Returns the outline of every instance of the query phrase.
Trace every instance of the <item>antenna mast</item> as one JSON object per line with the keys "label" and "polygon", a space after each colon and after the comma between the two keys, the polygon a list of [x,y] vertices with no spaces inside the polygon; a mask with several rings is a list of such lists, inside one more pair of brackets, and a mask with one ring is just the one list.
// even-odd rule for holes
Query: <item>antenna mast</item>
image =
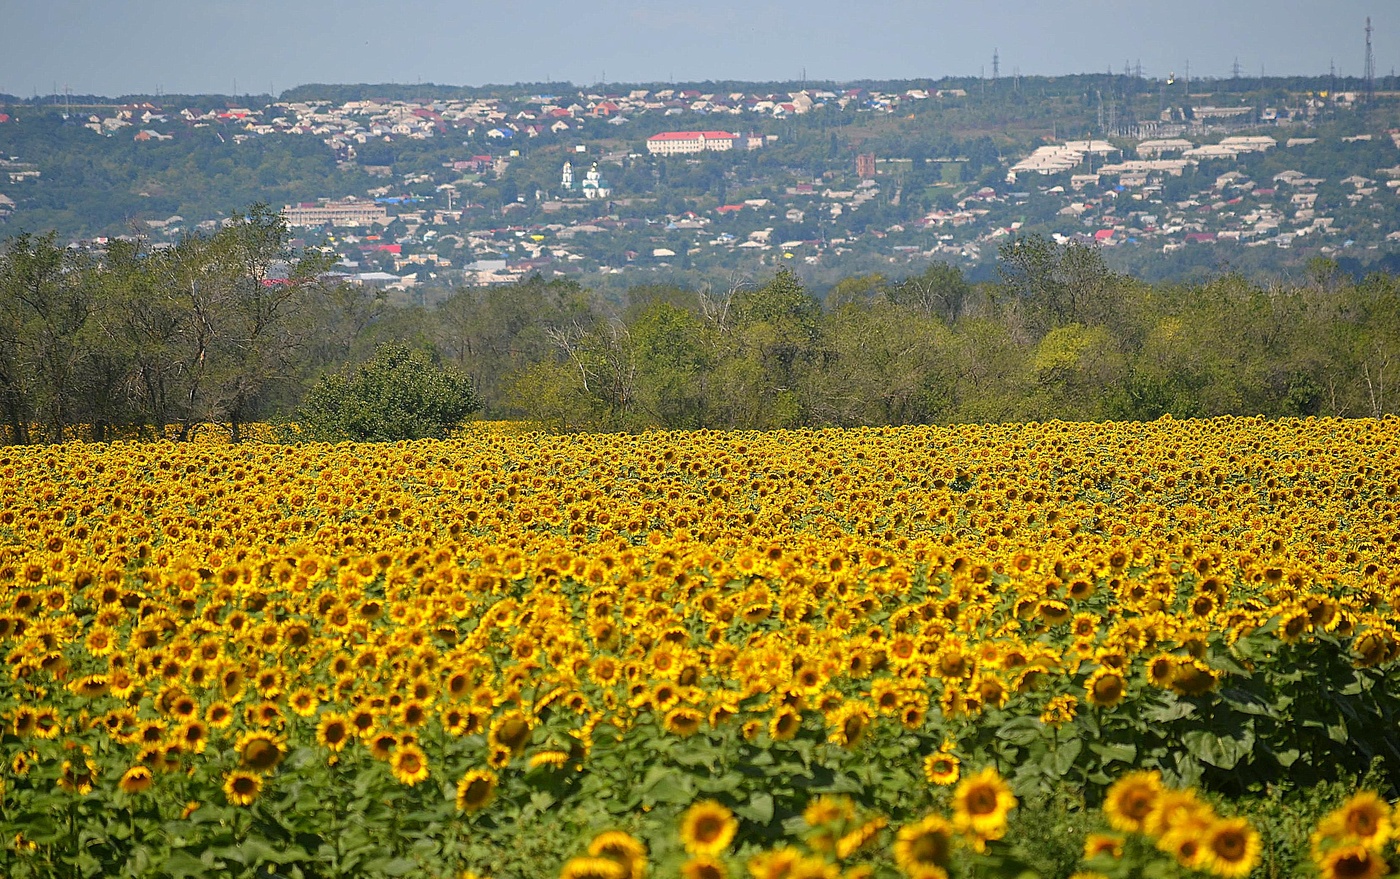
{"label": "antenna mast", "polygon": [[1372,45],[1372,25],[1369,15],[1366,19],[1365,32],[1365,97],[1367,105],[1373,102],[1374,95],[1374,59]]}

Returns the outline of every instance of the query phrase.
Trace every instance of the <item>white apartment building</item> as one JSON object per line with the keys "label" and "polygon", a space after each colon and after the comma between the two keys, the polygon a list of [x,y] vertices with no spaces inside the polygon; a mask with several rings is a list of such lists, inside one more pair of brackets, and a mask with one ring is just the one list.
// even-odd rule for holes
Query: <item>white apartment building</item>
{"label": "white apartment building", "polygon": [[739,138],[738,134],[721,131],[679,131],[659,133],[648,138],[647,148],[650,153],[658,155],[672,155],[698,153],[706,151],[725,151],[733,149]]}

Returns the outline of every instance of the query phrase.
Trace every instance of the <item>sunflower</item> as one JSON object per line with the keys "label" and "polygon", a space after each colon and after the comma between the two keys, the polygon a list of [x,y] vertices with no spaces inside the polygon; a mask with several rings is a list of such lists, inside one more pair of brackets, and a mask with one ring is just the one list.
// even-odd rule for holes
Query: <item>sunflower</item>
{"label": "sunflower", "polygon": [[1352,643],[1353,648],[1357,654],[1356,664],[1363,667],[1370,667],[1378,665],[1393,657],[1396,646],[1396,640],[1392,633],[1381,629],[1368,629],[1355,637]]}
{"label": "sunflower", "polygon": [[238,806],[247,806],[257,799],[263,788],[263,778],[259,775],[241,770],[232,772],[227,776],[223,785],[223,791],[230,804]]}
{"label": "sunflower", "polygon": [[78,678],[68,685],[71,692],[86,698],[96,698],[106,694],[109,690],[109,682],[107,676],[102,674],[91,674]]}
{"label": "sunflower", "polygon": [[929,875],[932,870],[946,870],[950,862],[953,845],[953,826],[944,818],[934,813],[918,821],[904,826],[897,833],[893,853],[896,864],[907,875],[913,877]]}
{"label": "sunflower", "polygon": [[697,855],[690,858],[681,865],[680,872],[682,879],[728,879],[729,874],[727,868],[723,862],[708,855]]}
{"label": "sunflower", "polygon": [[423,725],[431,717],[426,704],[416,699],[409,699],[398,707],[397,718],[401,725],[411,728]]}
{"label": "sunflower", "polygon": [[1201,865],[1214,875],[1224,877],[1243,877],[1248,875],[1259,862],[1262,843],[1259,835],[1246,818],[1238,817],[1219,821],[1207,830],[1201,852]]}
{"label": "sunflower", "polygon": [[1099,708],[1113,707],[1123,699],[1126,689],[1124,678],[1119,672],[1108,668],[1100,667],[1084,682],[1088,701]]}
{"label": "sunflower", "polygon": [[563,865],[558,879],[626,879],[626,868],[621,864],[609,858],[593,856],[573,857]]}
{"label": "sunflower", "polygon": [[569,752],[555,749],[548,749],[532,754],[528,761],[528,766],[532,769],[542,767],[556,769],[564,767],[569,762]]}
{"label": "sunflower", "polygon": [[697,709],[687,706],[679,706],[668,711],[663,718],[663,725],[667,731],[686,739],[697,732],[705,719],[705,714]]}
{"label": "sunflower", "polygon": [[960,782],[954,793],[953,802],[955,826],[964,832],[970,831],[981,839],[999,839],[1005,833],[1008,812],[1018,804],[1010,789],[993,767],[988,767]]}
{"label": "sunflower", "polygon": [[64,790],[82,795],[86,795],[92,791],[96,780],[97,770],[97,764],[89,759],[82,759],[75,761],[63,761],[59,779],[59,786]]}
{"label": "sunflower", "polygon": [[59,735],[63,727],[61,718],[57,710],[50,707],[38,709],[34,716],[34,725],[32,735],[42,739],[54,739]]}
{"label": "sunflower", "polygon": [[144,765],[139,765],[128,768],[117,784],[122,791],[130,794],[142,792],[149,789],[154,784],[154,777],[152,771]]}
{"label": "sunflower", "polygon": [[645,845],[626,831],[615,830],[602,832],[589,843],[588,855],[609,858],[624,866],[626,870],[626,879],[642,879],[647,870],[647,854]]}
{"label": "sunflower", "polygon": [[312,690],[302,687],[294,691],[290,696],[288,701],[294,713],[300,716],[309,717],[315,713],[319,700]]}
{"label": "sunflower", "polygon": [[1160,773],[1154,770],[1129,772],[1113,783],[1107,792],[1103,808],[1105,817],[1114,829],[1125,832],[1141,832],[1148,817],[1152,812],[1163,792],[1163,788]]}
{"label": "sunflower", "polygon": [[756,879],[786,879],[791,876],[794,868],[803,859],[800,851],[790,846],[784,846],[757,854],[750,858],[747,863],[749,874]]}
{"label": "sunflower", "polygon": [[1177,790],[1167,789],[1162,791],[1143,822],[1142,831],[1150,836],[1162,837],[1181,827],[1193,826],[1197,827],[1213,825],[1216,817],[1210,805],[1199,799],[1193,790]]}
{"label": "sunflower", "polygon": [[12,728],[16,736],[22,738],[26,737],[33,733],[36,727],[37,713],[34,709],[27,707],[20,707],[14,713],[12,719]]}
{"label": "sunflower", "polygon": [[316,732],[316,738],[319,744],[333,752],[340,752],[351,738],[351,728],[347,720],[343,716],[333,712],[324,712],[319,720]]}
{"label": "sunflower", "polygon": [[960,774],[960,761],[955,755],[945,750],[941,750],[926,757],[923,764],[924,775],[931,785],[948,786],[957,782]]}
{"label": "sunflower", "polygon": [[783,706],[777,710],[770,720],[768,727],[770,736],[776,741],[787,741],[793,739],[800,729],[802,722],[802,717],[801,713],[789,706]]}
{"label": "sunflower", "polygon": [[456,787],[455,803],[458,810],[468,813],[476,812],[488,805],[494,799],[498,777],[491,770],[473,770],[466,773],[459,781]]}
{"label": "sunflower", "polygon": [[1205,850],[1204,845],[1204,836],[1209,827],[1198,823],[1193,823],[1176,828],[1156,842],[1156,848],[1172,856],[1180,866],[1193,871],[1204,869]]}
{"label": "sunflower", "polygon": [[493,746],[488,748],[487,765],[494,769],[503,769],[510,765],[513,758],[511,749],[500,746]]}
{"label": "sunflower", "polygon": [[713,800],[704,800],[694,804],[681,816],[680,833],[682,843],[686,851],[693,855],[715,855],[725,850],[732,840],[738,828],[738,823],[733,814],[728,808]]}
{"label": "sunflower", "polygon": [[832,822],[848,820],[854,816],[854,805],[848,797],[836,795],[827,795],[823,794],[812,799],[803,810],[802,818],[809,827],[816,827]]}
{"label": "sunflower", "polygon": [[1379,849],[1392,835],[1392,820],[1391,809],[1384,799],[1370,791],[1359,791],[1340,807],[1327,816],[1319,825],[1318,834],[1331,838],[1355,842],[1373,849]]}
{"label": "sunflower", "polygon": [[519,711],[509,711],[498,718],[492,723],[488,735],[488,743],[491,747],[507,750],[512,757],[520,755],[531,739],[531,725],[525,714]]}
{"label": "sunflower", "polygon": [[356,737],[367,738],[375,729],[377,722],[375,711],[369,707],[363,706],[357,708],[349,717],[350,726]]}
{"label": "sunflower", "polygon": [[1090,860],[1096,857],[1120,858],[1123,853],[1123,838],[1118,836],[1098,833],[1091,833],[1086,836],[1085,840],[1083,856],[1085,860]]}
{"label": "sunflower", "polygon": [[1200,660],[1189,659],[1179,662],[1173,678],[1169,686],[1174,691],[1180,694],[1190,696],[1200,696],[1215,689],[1219,678],[1219,673]]}
{"label": "sunflower", "polygon": [[264,772],[277,766],[285,756],[285,751],[282,738],[271,733],[263,731],[245,732],[240,738],[237,747],[242,767],[258,772]]}
{"label": "sunflower", "polygon": [[1147,678],[1155,687],[1166,688],[1171,685],[1175,677],[1177,669],[1177,657],[1170,654],[1160,654],[1149,661],[1147,665]]}
{"label": "sunflower", "polygon": [[1040,714],[1040,722],[1047,726],[1063,726],[1074,719],[1075,712],[1079,711],[1079,701],[1077,697],[1065,693],[1050,699]]}
{"label": "sunflower", "polygon": [[1040,616],[1047,624],[1056,625],[1069,621],[1073,615],[1069,606],[1061,601],[1053,600],[1048,600],[1040,603],[1038,610]]}
{"label": "sunflower", "polygon": [[412,786],[427,779],[430,773],[425,753],[415,744],[406,744],[394,750],[390,763],[394,777],[401,783],[408,786]]}
{"label": "sunflower", "polygon": [[1316,857],[1316,864],[1323,879],[1381,879],[1389,874],[1389,865],[1383,856],[1363,845],[1353,844],[1337,847]]}
{"label": "sunflower", "polygon": [[372,756],[379,760],[388,760],[400,743],[399,736],[391,732],[383,731],[371,735],[366,743]]}
{"label": "sunflower", "polygon": [[836,856],[840,859],[846,859],[873,840],[888,823],[888,819],[881,816],[868,821],[845,834],[838,839],[836,845]]}
{"label": "sunflower", "polygon": [[208,728],[201,722],[197,720],[189,720],[182,724],[177,730],[178,743],[184,748],[195,754],[202,754],[206,750],[208,739]]}
{"label": "sunflower", "polygon": [[828,737],[829,742],[849,749],[858,747],[869,731],[872,720],[871,711],[859,702],[848,702],[832,712],[828,719],[828,724],[833,728]]}

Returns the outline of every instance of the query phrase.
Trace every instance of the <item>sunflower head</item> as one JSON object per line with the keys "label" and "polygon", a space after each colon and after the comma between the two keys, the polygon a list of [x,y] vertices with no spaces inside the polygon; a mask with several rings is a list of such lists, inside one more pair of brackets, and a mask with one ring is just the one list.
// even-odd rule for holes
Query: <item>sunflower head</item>
{"label": "sunflower head", "polygon": [[738,823],[732,812],[725,806],[713,800],[704,800],[694,804],[682,815],[680,823],[680,836],[686,851],[693,855],[717,855],[728,847],[738,829]]}
{"label": "sunflower head", "polygon": [[457,784],[455,801],[457,809],[462,812],[471,813],[481,810],[494,799],[497,782],[497,775],[489,770],[473,770],[466,773]]}
{"label": "sunflower head", "polygon": [[1119,836],[1099,833],[1091,833],[1086,836],[1083,856],[1086,861],[1097,857],[1120,858],[1123,852],[1123,838]]}
{"label": "sunflower head", "polygon": [[238,749],[242,767],[255,772],[265,772],[277,766],[286,755],[281,737],[265,731],[252,731],[244,734],[239,738]]}
{"label": "sunflower head", "polygon": [[854,815],[854,805],[848,797],[836,795],[819,795],[811,800],[803,810],[802,817],[809,827],[817,827],[828,823],[850,820]]}
{"label": "sunflower head", "polygon": [[1200,861],[1208,871],[1217,876],[1226,877],[1243,877],[1248,875],[1259,862],[1262,843],[1259,835],[1246,818],[1238,817],[1218,821],[1206,831],[1201,851]]}
{"label": "sunflower head", "polygon": [[609,858],[594,856],[573,857],[563,865],[558,879],[626,879],[626,870],[624,866]]}
{"label": "sunflower head", "polygon": [[1109,788],[1103,807],[1105,817],[1114,829],[1124,832],[1141,832],[1148,817],[1152,812],[1163,792],[1163,786],[1160,773],[1156,771],[1135,771],[1122,776]]}
{"label": "sunflower head", "polygon": [[226,777],[223,790],[230,804],[238,806],[247,806],[256,800],[263,788],[263,778],[259,775],[245,771],[239,770],[231,773]]}
{"label": "sunflower head", "polygon": [[1178,664],[1170,686],[1175,692],[1189,696],[1200,696],[1215,689],[1219,679],[1219,673],[1202,661],[1194,659],[1187,659]]}
{"label": "sunflower head", "polygon": [[137,765],[128,769],[123,775],[118,784],[122,791],[128,793],[138,793],[149,789],[154,784],[154,775],[149,767],[142,765]]}
{"label": "sunflower head", "polygon": [[1382,855],[1361,844],[1350,844],[1336,847],[1314,856],[1319,872],[1324,879],[1381,879],[1389,874],[1389,865]]}
{"label": "sunflower head", "polygon": [[953,849],[954,828],[947,820],[936,814],[931,814],[920,820],[903,826],[897,834],[893,853],[896,864],[906,875],[913,876],[927,875],[934,870],[946,870],[950,863]]}
{"label": "sunflower head", "polygon": [[352,734],[350,724],[343,716],[330,712],[323,714],[318,724],[316,734],[317,741],[323,746],[334,753],[342,750],[350,739]]}
{"label": "sunflower head", "polygon": [[497,719],[491,726],[488,736],[488,743],[493,747],[508,750],[512,756],[519,756],[528,744],[532,733],[531,725],[527,717],[520,711],[509,711]]}
{"label": "sunflower head", "polygon": [[614,830],[601,833],[592,840],[588,848],[588,855],[611,859],[622,865],[626,871],[626,879],[640,879],[645,875],[647,866],[647,853],[645,845],[626,831]]}
{"label": "sunflower head", "polygon": [[411,786],[427,779],[430,773],[425,753],[415,744],[409,743],[395,749],[390,761],[393,774],[398,781],[404,785]]}
{"label": "sunflower head", "polygon": [[708,855],[697,855],[690,858],[681,865],[680,872],[682,879],[728,879],[729,874],[724,862]]}
{"label": "sunflower head", "polygon": [[1122,700],[1126,691],[1126,685],[1123,677],[1117,670],[1101,667],[1093,673],[1085,683],[1086,697],[1090,703],[1101,708],[1114,706]]}
{"label": "sunflower head", "polygon": [[1170,686],[1175,678],[1177,667],[1177,658],[1170,654],[1160,654],[1149,661],[1147,667],[1147,677],[1150,683],[1157,687],[1166,688]]}
{"label": "sunflower head", "polygon": [[801,727],[802,719],[801,713],[788,706],[783,706],[772,717],[769,724],[769,734],[776,741],[787,741],[793,739]]}
{"label": "sunflower head", "polygon": [[705,719],[705,714],[698,710],[687,706],[678,706],[667,712],[664,717],[663,724],[667,731],[684,738],[688,738],[699,730]]}
{"label": "sunflower head", "polygon": [[952,785],[957,782],[960,772],[960,761],[955,755],[947,751],[940,750],[925,758],[923,768],[926,779],[932,784],[942,786]]}
{"label": "sunflower head", "polygon": [[1372,791],[1360,791],[1355,794],[1323,822],[1341,831],[1338,835],[1350,841],[1354,841],[1373,848],[1383,845],[1392,835],[1392,819],[1391,808],[1385,800]]}
{"label": "sunflower head", "polygon": [[980,839],[998,839],[1004,834],[1009,811],[1017,806],[1017,800],[1006,783],[993,767],[988,767],[964,779],[955,790],[953,800],[955,826],[965,832],[970,832]]}

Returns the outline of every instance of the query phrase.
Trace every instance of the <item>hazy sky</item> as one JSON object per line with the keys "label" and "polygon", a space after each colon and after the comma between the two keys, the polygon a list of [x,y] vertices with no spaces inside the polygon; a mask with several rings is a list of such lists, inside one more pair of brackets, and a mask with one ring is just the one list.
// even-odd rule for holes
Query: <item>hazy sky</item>
{"label": "hazy sky", "polygon": [[1359,76],[1364,68],[1364,19],[1372,17],[1376,72],[1381,76],[1400,66],[1400,4],[1393,0],[1181,0],[1147,3],[1136,0],[833,0],[613,0],[605,3],[456,0],[243,0],[0,0],[0,94],[49,94],[68,86],[77,94],[263,92],[311,82],[432,82],[461,85],[530,81],[633,82],[723,80],[824,80],[886,79],[991,74],[993,51],[999,52],[1001,75],[1120,71],[1129,60],[1151,78],[1189,69],[1192,76],[1228,77],[1236,60],[1246,74],[1323,74],[1334,64],[1338,73]]}

